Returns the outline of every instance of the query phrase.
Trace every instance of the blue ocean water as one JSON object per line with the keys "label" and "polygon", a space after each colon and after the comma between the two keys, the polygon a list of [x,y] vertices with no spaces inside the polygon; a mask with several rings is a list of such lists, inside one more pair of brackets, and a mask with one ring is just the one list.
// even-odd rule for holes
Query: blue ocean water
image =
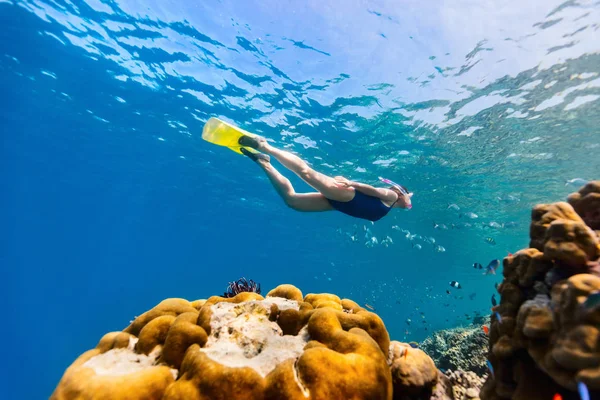
{"label": "blue ocean water", "polygon": [[[471,265],[498,259],[527,245],[529,214],[533,204],[563,199],[579,185],[568,180],[597,178],[600,170],[600,43],[598,39],[600,5],[592,1],[469,1],[443,2],[345,1],[152,1],[0,0],[0,69],[2,145],[1,260],[5,276],[3,341],[11,368],[2,377],[7,398],[48,398],[67,366],[81,353],[93,347],[105,332],[124,329],[135,316],[167,297],[202,298],[223,292],[228,282],[243,276],[260,282],[265,292],[281,283],[292,283],[306,292],[331,292],[375,307],[394,339],[419,341],[435,330],[469,323],[477,313],[487,316],[498,275],[485,276]],[[202,125],[213,115],[270,138],[274,143],[301,156],[319,171],[376,185],[378,175],[403,183],[415,194],[411,211],[396,211],[374,225],[336,213],[305,214],[286,209],[258,167],[246,158],[201,140]],[[290,173],[285,172],[300,192],[311,189]],[[449,287],[451,280],[460,281],[462,290]]]}

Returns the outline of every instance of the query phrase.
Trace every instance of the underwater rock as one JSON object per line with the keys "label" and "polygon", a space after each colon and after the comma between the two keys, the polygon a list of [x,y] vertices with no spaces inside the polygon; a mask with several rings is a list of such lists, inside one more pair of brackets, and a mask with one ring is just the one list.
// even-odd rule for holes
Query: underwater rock
{"label": "underwater rock", "polygon": [[492,318],[489,339],[489,359],[494,370],[481,389],[481,399],[548,399],[558,393],[565,398],[576,397],[578,385],[584,384],[589,389],[591,398],[600,398],[600,308],[595,300],[587,301],[591,295],[600,292],[600,244],[597,219],[600,214],[600,181],[589,183],[577,193],[569,195],[569,203],[562,202],[537,206],[533,208],[530,235],[530,247],[504,259],[504,279],[497,289],[501,295],[500,303],[491,310],[502,318]]}
{"label": "underwater rock", "polygon": [[[290,285],[281,285],[264,297],[254,292],[242,292],[231,298],[215,296],[205,300],[168,299],[138,317],[122,332],[113,332],[104,336],[96,348],[83,354],[66,370],[50,399],[99,398],[126,399],[334,399],[376,399],[409,398],[414,394],[430,392],[437,380],[437,370],[431,359],[420,350],[414,349],[398,358],[398,351],[407,346],[396,341],[391,347],[388,333],[381,318],[352,301],[330,294],[309,294],[303,297],[300,290]],[[392,387],[392,370],[395,375],[396,393]]]}
{"label": "underwater rock", "polygon": [[437,331],[423,341],[420,346],[433,360],[436,366],[443,371],[452,370],[458,370],[471,371],[481,376],[487,372],[486,362],[488,347],[488,338],[482,329],[482,325],[472,325],[465,327],[461,327]]}

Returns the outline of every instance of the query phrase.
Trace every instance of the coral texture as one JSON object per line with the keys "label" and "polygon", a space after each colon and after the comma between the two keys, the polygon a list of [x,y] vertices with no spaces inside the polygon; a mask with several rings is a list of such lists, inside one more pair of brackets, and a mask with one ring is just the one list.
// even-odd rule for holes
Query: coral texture
{"label": "coral texture", "polygon": [[431,359],[421,351],[397,342],[391,344],[382,319],[352,301],[329,294],[303,294],[292,285],[280,285],[264,297],[254,292],[242,292],[231,298],[215,296],[205,300],[168,299],[138,317],[122,332],[115,332],[105,335],[96,347],[80,356],[66,371],[51,397],[56,400],[77,398],[148,399],[368,399],[416,398],[431,391],[437,381],[437,370]]}
{"label": "coral texture", "polygon": [[449,370],[444,374],[438,371],[438,383],[435,388],[433,395],[431,396],[431,400],[478,400],[481,386],[483,385],[484,379],[475,374],[474,372],[458,370],[455,371]]}
{"label": "coral texture", "polygon": [[486,361],[488,349],[488,337],[483,331],[481,325],[471,325],[466,327],[461,327],[437,331],[422,342],[420,346],[433,360],[436,366],[443,371],[452,370],[458,370],[471,371],[479,375],[483,375],[487,372]]}
{"label": "coral texture", "polygon": [[393,341],[392,340],[389,351],[388,363],[391,369],[394,395],[395,400],[415,398],[430,398],[438,379],[438,371],[433,361],[426,353],[419,349],[414,349],[409,344]]}
{"label": "coral texture", "polygon": [[597,229],[599,210],[600,181],[589,183],[577,193],[569,195],[569,203],[563,202],[533,207],[530,234],[530,247],[504,259],[504,279],[498,290],[501,295],[500,304],[494,307],[489,339],[489,357],[495,373],[489,376],[481,391],[481,399],[548,399],[558,392],[567,398],[575,396],[578,383],[583,383],[589,388],[592,398],[600,398],[600,307],[585,303],[590,295],[600,290],[600,244]]}

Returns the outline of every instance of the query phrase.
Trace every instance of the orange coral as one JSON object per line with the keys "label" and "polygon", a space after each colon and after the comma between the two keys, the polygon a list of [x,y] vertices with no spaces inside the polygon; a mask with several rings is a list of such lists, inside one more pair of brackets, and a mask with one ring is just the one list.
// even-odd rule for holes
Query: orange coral
{"label": "orange coral", "polygon": [[[85,352],[67,369],[52,396],[50,400],[93,399],[161,399],[164,392],[175,380],[175,371],[166,366],[154,365],[157,354],[147,356],[134,353],[133,348],[137,339],[131,335],[121,332],[114,332],[104,336],[95,349]],[[126,336],[128,345],[123,347]]]}
{"label": "orange coral", "polygon": [[53,399],[102,396],[117,399],[292,399],[369,398],[392,399],[391,371],[387,364],[387,355],[390,345],[388,333],[381,319],[375,314],[363,309],[354,302],[329,294],[311,294],[304,297],[298,289],[289,284],[273,289],[266,298],[252,292],[243,292],[232,298],[215,297],[191,302],[181,299],[168,299],[137,318],[122,332],[108,334],[98,343],[98,348],[82,355],[66,372],[53,395]]}

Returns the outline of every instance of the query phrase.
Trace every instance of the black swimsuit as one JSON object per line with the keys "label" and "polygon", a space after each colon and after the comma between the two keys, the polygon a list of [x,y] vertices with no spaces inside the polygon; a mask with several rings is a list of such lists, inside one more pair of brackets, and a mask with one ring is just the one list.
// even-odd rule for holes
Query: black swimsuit
{"label": "black swimsuit", "polygon": [[347,202],[343,202],[330,199],[327,199],[333,208],[345,214],[355,217],[372,221],[376,221],[384,217],[391,209],[396,202],[389,207],[382,202],[380,198],[367,195],[356,190],[353,199]]}

